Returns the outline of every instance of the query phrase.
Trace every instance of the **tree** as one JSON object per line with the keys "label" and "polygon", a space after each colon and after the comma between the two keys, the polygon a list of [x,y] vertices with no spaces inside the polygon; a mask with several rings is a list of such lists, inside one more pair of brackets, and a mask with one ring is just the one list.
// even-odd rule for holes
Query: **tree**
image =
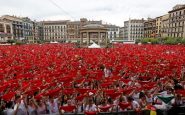
{"label": "tree", "polygon": [[135,43],[137,44],[141,42],[141,39],[136,39]]}
{"label": "tree", "polygon": [[174,38],[169,37],[166,41],[164,41],[165,44],[174,45],[178,43],[176,39]]}
{"label": "tree", "polygon": [[155,38],[149,38],[149,42],[151,42],[151,44],[159,44],[159,39]]}
{"label": "tree", "polygon": [[11,45],[16,42],[14,41],[16,40],[11,39],[6,41],[8,42],[6,43],[10,43]]}

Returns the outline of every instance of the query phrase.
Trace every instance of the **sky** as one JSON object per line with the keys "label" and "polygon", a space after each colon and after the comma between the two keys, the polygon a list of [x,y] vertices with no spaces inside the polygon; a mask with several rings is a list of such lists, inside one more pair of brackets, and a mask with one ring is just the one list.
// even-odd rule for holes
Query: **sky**
{"label": "sky", "polygon": [[147,19],[148,17],[153,18],[166,14],[177,4],[185,4],[185,0],[0,0],[0,15],[14,15],[18,16],[29,17],[33,20],[41,21],[45,20],[71,20],[73,21],[78,20],[81,18],[86,18],[89,20],[101,20],[105,23],[110,24],[114,24],[120,26],[124,26],[124,21],[128,20],[129,18],[134,19],[140,19],[142,18]]}

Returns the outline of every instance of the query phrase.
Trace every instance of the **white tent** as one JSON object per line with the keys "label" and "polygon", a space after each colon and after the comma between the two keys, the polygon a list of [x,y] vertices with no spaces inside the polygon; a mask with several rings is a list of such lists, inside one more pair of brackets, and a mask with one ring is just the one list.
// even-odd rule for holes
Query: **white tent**
{"label": "white tent", "polygon": [[52,42],[52,41],[49,43],[53,44],[57,44],[59,42],[56,41]]}
{"label": "white tent", "polygon": [[102,48],[100,46],[93,42],[93,44],[87,47],[90,48]]}

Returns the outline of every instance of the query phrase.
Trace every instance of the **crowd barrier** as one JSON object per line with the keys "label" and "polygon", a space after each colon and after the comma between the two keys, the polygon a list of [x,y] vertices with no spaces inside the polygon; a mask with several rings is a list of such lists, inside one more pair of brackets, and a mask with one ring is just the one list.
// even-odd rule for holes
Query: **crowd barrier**
{"label": "crowd barrier", "polygon": [[[127,110],[129,111],[115,112],[100,112],[96,114],[99,115],[150,115],[150,110],[142,110],[141,112],[137,112],[132,110]],[[158,115],[185,115],[185,106],[180,106],[182,107],[175,107],[169,110],[156,110],[157,114]],[[64,115],[84,115],[84,113],[63,113],[65,114],[61,114]],[[50,114],[46,114],[44,115],[48,115]],[[60,114],[56,114],[54,115],[58,115]]]}

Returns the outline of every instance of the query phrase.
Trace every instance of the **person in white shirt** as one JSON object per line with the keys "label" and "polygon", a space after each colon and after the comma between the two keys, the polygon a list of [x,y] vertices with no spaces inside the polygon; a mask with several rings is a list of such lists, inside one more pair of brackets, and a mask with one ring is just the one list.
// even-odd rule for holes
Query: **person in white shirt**
{"label": "person in white shirt", "polygon": [[139,94],[140,94],[136,89],[132,95],[132,97],[135,101],[139,102]]}
{"label": "person in white shirt", "polygon": [[27,107],[25,103],[24,98],[20,98],[19,95],[16,100],[16,104],[14,106],[14,110],[17,110],[17,115],[28,115]]}
{"label": "person in white shirt", "polygon": [[6,104],[6,108],[3,112],[4,115],[17,115],[17,112],[19,105],[17,107],[15,111],[13,108],[13,102],[11,101]]}
{"label": "person in white shirt", "polygon": [[[110,104],[109,105],[106,98],[104,98],[101,100],[101,104],[97,106],[100,108],[103,107],[111,107]],[[111,112],[112,108],[110,108],[108,109],[106,109],[108,110],[103,112]],[[100,112],[101,112],[101,109],[97,110]]]}
{"label": "person in white shirt", "polygon": [[85,107],[85,112],[96,112],[97,110],[97,106],[94,104],[93,99],[89,99],[88,103]]}
{"label": "person in white shirt", "polygon": [[47,103],[49,111],[49,113],[53,115],[54,114],[59,114],[58,100],[58,98],[54,99],[50,97],[49,101]]}
{"label": "person in white shirt", "polygon": [[105,67],[104,70],[104,72],[105,78],[110,77],[112,73],[111,74],[111,70]]}
{"label": "person in white shirt", "polygon": [[142,109],[141,108],[138,102],[133,99],[132,97],[128,97],[128,102],[131,103],[131,109],[136,110]]}
{"label": "person in white shirt", "polygon": [[28,111],[29,115],[37,115],[36,105],[35,104],[33,98],[31,99],[29,99],[28,104]]}
{"label": "person in white shirt", "polygon": [[37,109],[37,113],[40,114],[46,114],[47,113],[46,108],[46,102],[41,99],[42,100],[38,100],[37,103],[35,100],[35,104]]}

